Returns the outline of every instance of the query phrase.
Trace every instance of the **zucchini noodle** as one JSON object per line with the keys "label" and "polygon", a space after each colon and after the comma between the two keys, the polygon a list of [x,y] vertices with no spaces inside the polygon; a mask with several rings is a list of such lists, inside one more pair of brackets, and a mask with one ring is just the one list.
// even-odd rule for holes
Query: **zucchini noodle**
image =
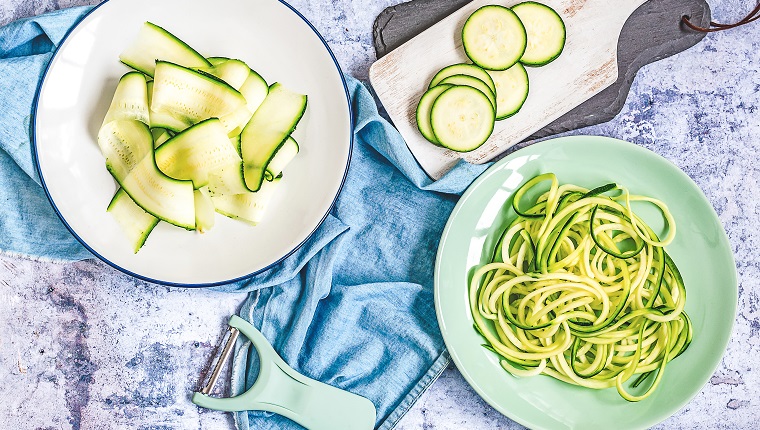
{"label": "zucchini noodle", "polygon": [[[567,383],[595,389],[615,387],[623,399],[634,402],[648,397],[660,383],[667,364],[686,350],[692,340],[692,325],[684,310],[686,295],[683,280],[675,264],[664,249],[675,238],[675,222],[665,203],[649,197],[630,195],[625,188],[612,183],[592,190],[569,184],[560,185],[554,173],[546,173],[527,181],[514,195],[512,206],[517,216],[505,230],[492,253],[491,262],[478,268],[473,275],[469,290],[470,305],[476,329],[486,340],[485,347],[499,356],[502,367],[514,376],[523,377],[545,374]],[[631,201],[647,202],[659,208],[666,222],[667,234],[663,240],[631,209]],[[522,202],[524,195],[545,181],[551,187],[529,206]],[[636,375],[631,385],[634,389],[653,375],[649,388],[641,395],[632,394],[624,384]]]}

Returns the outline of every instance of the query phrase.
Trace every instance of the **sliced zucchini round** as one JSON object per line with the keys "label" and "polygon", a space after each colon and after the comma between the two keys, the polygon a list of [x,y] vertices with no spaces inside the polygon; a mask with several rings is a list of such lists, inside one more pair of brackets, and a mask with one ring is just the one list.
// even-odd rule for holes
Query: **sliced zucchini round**
{"label": "sliced zucchini round", "polygon": [[566,29],[563,21],[559,14],[552,8],[540,3],[529,1],[511,7],[513,11],[524,24],[527,36],[527,46],[520,60],[523,64],[531,66],[543,66],[556,59],[563,51],[566,38]]}
{"label": "sliced zucchini round", "polygon": [[512,116],[518,112],[526,101],[529,91],[529,80],[527,72],[524,66],[518,62],[509,69],[502,71],[488,71],[495,83],[496,87],[496,97],[497,101],[496,120],[502,120]]}
{"label": "sliced zucchini round", "polygon": [[440,146],[440,145],[433,132],[430,119],[430,115],[433,103],[441,93],[453,86],[449,84],[440,84],[427,90],[421,98],[417,107],[416,114],[417,125],[420,132],[427,140],[436,145]]}
{"label": "sliced zucchini round", "polygon": [[493,109],[496,110],[496,98],[495,93],[491,91],[487,84],[479,79],[466,75],[454,75],[442,80],[439,85],[444,84],[469,86],[482,92],[488,99],[491,103]]}
{"label": "sliced zucchini round", "polygon": [[457,152],[468,152],[478,148],[489,138],[493,131],[495,119],[495,113],[490,101],[483,92],[469,86],[454,86],[441,93],[434,102],[431,111],[431,124],[434,134],[440,145]]}
{"label": "sliced zucchini round", "polygon": [[456,75],[467,75],[479,79],[489,86],[492,93],[496,94],[496,87],[490,75],[482,68],[472,64],[460,63],[462,64],[455,64],[441,69],[432,79],[428,88],[432,88],[439,84],[445,78]]}
{"label": "sliced zucchini round", "polygon": [[497,5],[488,5],[482,7],[471,14],[463,26],[462,35],[463,46],[466,54],[476,65],[489,70],[506,70],[520,60],[525,51],[527,43],[527,36],[525,28],[516,14],[508,8]]}

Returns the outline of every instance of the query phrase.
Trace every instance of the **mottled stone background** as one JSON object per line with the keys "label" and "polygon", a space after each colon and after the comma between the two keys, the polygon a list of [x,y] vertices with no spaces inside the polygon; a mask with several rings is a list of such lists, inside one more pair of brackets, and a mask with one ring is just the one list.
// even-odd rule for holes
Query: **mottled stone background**
{"label": "mottled stone background", "polygon": [[[197,290],[169,289],[139,282],[95,260],[61,265],[0,256],[0,429],[228,429],[234,426],[228,414],[198,409],[188,400],[199,374],[220,335],[222,325],[245,296]],[[643,68],[638,75],[622,113],[610,123],[582,130],[578,133],[613,136],[634,142],[667,157],[697,182],[715,208],[730,238],[739,272],[739,313],[729,348],[716,374],[691,403],[657,428],[666,429],[760,429],[760,299],[760,163],[757,158],[760,147],[760,22],[747,28],[711,35],[692,50]],[[330,3],[295,0],[290,2],[312,21],[329,42],[345,71],[365,80],[374,55],[371,38],[372,23],[378,12],[399,0],[334,0]],[[488,406],[470,389],[455,368],[450,367],[400,423],[399,429],[521,429]],[[0,23],[69,6],[95,2],[75,0],[1,0]],[[754,2],[738,0],[710,0],[715,20],[736,21]]]}

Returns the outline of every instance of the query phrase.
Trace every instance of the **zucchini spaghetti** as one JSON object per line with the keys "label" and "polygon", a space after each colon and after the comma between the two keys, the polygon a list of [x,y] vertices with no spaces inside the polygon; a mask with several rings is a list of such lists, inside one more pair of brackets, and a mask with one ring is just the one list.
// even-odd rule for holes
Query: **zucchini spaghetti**
{"label": "zucchini spaghetti", "polygon": [[[569,184],[560,185],[554,173],[546,173],[529,180],[514,193],[512,207],[517,215],[504,231],[492,252],[491,261],[475,270],[469,289],[470,306],[476,329],[486,340],[485,347],[499,356],[502,367],[515,376],[524,377],[545,374],[567,383],[595,389],[615,387],[625,400],[638,401],[648,397],[660,383],[667,364],[686,350],[692,339],[692,325],[685,311],[686,292],[681,274],[664,248],[675,238],[676,224],[666,205],[657,199],[630,194],[623,186],[608,184],[592,190]],[[637,201],[655,205],[663,213],[667,232],[662,240],[632,209],[630,204]],[[550,188],[531,203],[524,202],[524,197],[546,181]],[[652,380],[642,395],[630,392],[646,380]]]}

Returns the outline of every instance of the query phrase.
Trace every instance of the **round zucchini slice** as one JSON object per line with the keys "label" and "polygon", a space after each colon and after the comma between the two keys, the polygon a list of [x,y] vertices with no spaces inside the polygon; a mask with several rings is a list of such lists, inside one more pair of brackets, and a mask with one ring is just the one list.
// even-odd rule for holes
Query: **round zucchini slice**
{"label": "round zucchini slice", "polygon": [[494,81],[496,86],[496,97],[497,103],[496,116],[496,120],[502,120],[512,116],[518,112],[526,101],[529,91],[529,81],[527,71],[521,63],[517,63],[508,69],[503,71],[488,71]]}
{"label": "round zucchini slice", "polygon": [[430,115],[433,103],[441,93],[453,86],[445,83],[428,89],[421,98],[416,111],[416,115],[417,125],[420,132],[427,140],[436,145],[440,146],[440,145],[433,132],[430,119]]}
{"label": "round zucchini slice", "polygon": [[527,37],[526,30],[518,16],[511,9],[497,5],[488,5],[482,7],[471,14],[463,26],[462,35],[463,46],[466,54],[476,65],[488,70],[506,70],[519,61],[523,55],[527,45]]}
{"label": "round zucchini slice", "polygon": [[496,94],[496,87],[490,75],[482,68],[473,64],[461,63],[448,66],[440,70],[433,78],[430,83],[429,88],[437,86],[443,79],[456,75],[467,75],[479,79],[489,86],[492,93]]}
{"label": "round zucchini slice", "polygon": [[489,99],[483,92],[468,86],[454,86],[447,89],[435,99],[431,111],[431,126],[436,138],[441,146],[459,152],[468,152],[476,149],[486,142],[493,132],[495,117],[495,113]]}
{"label": "round zucchini slice", "polygon": [[523,64],[531,66],[543,66],[555,60],[563,51],[566,38],[566,29],[563,20],[555,10],[543,4],[531,1],[512,6],[513,11],[523,23],[527,34],[527,46],[520,60]]}
{"label": "round zucchini slice", "polygon": [[438,85],[444,84],[469,86],[482,92],[489,100],[494,110],[496,109],[496,97],[494,92],[492,92],[488,85],[479,79],[466,75],[453,75],[442,80]]}

